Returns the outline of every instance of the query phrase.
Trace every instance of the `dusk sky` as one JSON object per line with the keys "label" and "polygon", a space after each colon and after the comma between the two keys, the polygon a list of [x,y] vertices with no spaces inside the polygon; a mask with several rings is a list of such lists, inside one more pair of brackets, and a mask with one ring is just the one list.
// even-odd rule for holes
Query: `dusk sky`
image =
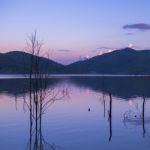
{"label": "dusk sky", "polygon": [[150,48],[150,0],[82,0],[0,0],[0,16],[1,20],[0,27],[0,51],[5,52],[15,50],[24,50],[26,46],[26,42],[27,36],[36,30],[39,38],[44,41],[44,45],[42,50],[44,54],[48,50],[52,56],[52,59],[62,63],[67,64],[79,59],[81,55],[81,57],[91,57],[95,55],[101,54],[101,52],[124,47],[128,46],[131,42],[136,49],[143,49]]}

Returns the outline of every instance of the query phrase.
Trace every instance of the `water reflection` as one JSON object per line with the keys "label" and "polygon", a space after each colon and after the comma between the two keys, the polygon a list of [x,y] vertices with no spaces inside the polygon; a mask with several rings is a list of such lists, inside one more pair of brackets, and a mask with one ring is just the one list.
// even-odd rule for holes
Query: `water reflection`
{"label": "water reflection", "polygon": [[73,78],[73,77],[69,79],[71,82],[82,88],[89,88],[97,92],[102,91],[102,92],[108,94],[111,90],[112,95],[122,98],[126,99],[136,97],[142,96],[144,93],[145,97],[150,97],[150,79],[146,77],[77,77]]}
{"label": "water reflection", "polygon": [[109,141],[111,141],[112,137],[112,97],[110,92],[109,95],[110,100],[108,101],[110,101],[109,104],[109,112],[108,110],[109,119],[108,117],[109,123],[109,133],[110,131]]}
{"label": "water reflection", "polygon": [[[132,129],[137,126],[142,126],[143,134],[143,138],[145,138],[146,134],[146,129],[145,124],[149,124],[150,122],[150,118],[149,116],[145,117],[145,113],[146,101],[145,97],[143,95],[143,100],[141,100],[141,108],[140,110],[139,105],[136,105],[136,111],[134,110],[129,110],[124,113],[123,118],[124,125],[127,127],[125,128]],[[133,126],[130,126],[131,125]]]}
{"label": "water reflection", "polygon": [[34,79],[30,79],[28,84],[29,86],[28,94],[22,95],[24,100],[23,107],[27,106],[29,111],[29,122],[30,120],[29,127],[29,140],[27,145],[26,150],[53,150],[62,149],[61,147],[55,144],[51,144],[45,140],[42,130],[43,130],[42,124],[43,120],[43,116],[47,108],[56,101],[60,100],[67,96],[67,90],[64,86],[63,88],[60,87],[56,89],[54,86],[48,86],[47,83],[54,83],[52,82],[48,82],[46,78],[36,78]]}
{"label": "water reflection", "polygon": [[[147,141],[149,141],[149,129],[150,117],[149,104],[150,106],[148,88],[149,79],[142,78],[130,79],[123,78],[121,79],[113,78],[114,81],[105,78],[81,78],[62,78],[48,79],[45,86],[45,80],[38,88],[33,86],[32,89],[28,89],[29,85],[29,81],[27,79],[23,80],[16,80],[0,81],[2,84],[0,91],[1,95],[7,92],[7,96],[12,98],[13,94],[15,104],[15,108],[18,112],[20,108],[19,103],[23,104],[24,113],[29,112],[28,116],[29,120],[28,138],[26,146],[27,150],[63,149],[76,150],[84,150],[82,149],[90,150],[94,149],[97,150],[101,148],[104,150],[127,149],[132,150],[133,148],[146,150],[150,148]],[[68,99],[69,94],[69,102],[64,100]],[[32,82],[37,84],[35,80]],[[13,86],[17,89],[12,89]],[[25,87],[22,90],[21,87]],[[139,90],[136,90],[139,86]],[[8,119],[8,116],[4,118]],[[7,114],[9,114],[8,110]]]}
{"label": "water reflection", "polygon": [[[147,77],[55,77],[57,78],[47,79],[47,88],[49,87],[53,87],[58,84],[66,82],[76,85],[81,88],[87,88],[97,92],[101,92],[100,91],[105,94],[109,94],[110,90],[112,94],[112,95],[118,97],[122,98],[127,99],[135,97],[142,97],[143,95],[146,97],[150,97],[150,79]],[[20,95],[25,93],[29,93],[29,86],[30,82],[29,79],[0,79],[0,93],[6,93],[14,95]],[[36,90],[34,89],[33,89],[31,90]]]}
{"label": "water reflection", "polygon": [[[0,93],[4,93],[12,95],[19,96],[26,94],[30,92],[30,90],[34,91],[37,89],[35,88],[40,88],[38,87],[33,86],[31,90],[30,85],[30,79],[24,78],[25,79],[21,79],[17,78],[19,79],[13,78],[15,79],[0,79]],[[60,82],[62,81],[58,78],[54,78],[52,79],[46,79],[46,88],[52,87],[56,86],[58,82]],[[35,81],[33,78],[32,80],[35,82]],[[43,88],[45,88],[44,86]]]}

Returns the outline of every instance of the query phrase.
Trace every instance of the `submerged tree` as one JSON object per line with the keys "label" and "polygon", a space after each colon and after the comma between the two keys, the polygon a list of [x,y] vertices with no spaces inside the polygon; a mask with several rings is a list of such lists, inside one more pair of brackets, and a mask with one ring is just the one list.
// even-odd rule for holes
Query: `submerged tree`
{"label": "submerged tree", "polygon": [[49,76],[48,74],[49,70],[48,71],[49,65],[49,61],[46,63],[41,62],[40,55],[41,50],[43,43],[37,39],[37,35],[36,32],[30,35],[27,44],[28,50],[31,54],[30,59],[29,74],[27,77],[29,81],[29,92],[28,99],[26,95],[24,98],[24,101],[29,110],[30,125],[29,140],[26,149],[33,150],[45,150],[50,149],[54,150],[59,149],[61,148],[53,144],[48,144],[50,143],[46,142],[42,134],[42,116],[49,105],[53,103],[57,100],[61,100],[63,97],[67,95],[67,90],[63,88],[63,89],[55,91],[57,90],[52,87],[48,88]]}
{"label": "submerged tree", "polygon": [[110,97],[109,106],[108,116],[109,124],[109,133],[110,133],[109,137],[109,141],[111,141],[112,137],[112,97],[110,92],[109,94],[109,99]]}
{"label": "submerged tree", "polygon": [[[141,104],[141,109],[140,111],[139,107],[136,107],[136,111],[130,110],[126,111],[123,116],[123,122],[126,128],[130,129],[134,129],[135,127],[140,125],[141,127],[142,125],[143,134],[143,138],[145,138],[147,134],[147,136],[149,136],[147,132],[146,133],[146,129],[145,125],[146,123],[150,123],[150,117],[146,116],[148,117],[145,117],[145,113],[146,101],[145,97],[143,94],[142,106]],[[138,106],[138,102],[137,105]]]}

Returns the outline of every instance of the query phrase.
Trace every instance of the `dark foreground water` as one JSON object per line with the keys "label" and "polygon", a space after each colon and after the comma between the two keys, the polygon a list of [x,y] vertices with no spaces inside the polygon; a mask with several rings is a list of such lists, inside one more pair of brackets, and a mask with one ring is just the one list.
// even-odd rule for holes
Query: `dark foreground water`
{"label": "dark foreground water", "polygon": [[[47,101],[53,95],[49,92],[58,93],[65,89],[67,90],[67,94],[61,97],[61,94],[57,94],[58,98],[49,102],[41,115],[41,122],[39,130],[34,130],[34,126],[31,125],[29,106],[28,105],[29,100],[28,93],[29,95],[28,80],[26,79],[0,79],[0,150],[15,150],[34,149],[31,145],[35,146],[38,142],[42,142],[43,149],[83,150],[135,150],[149,150],[150,148],[150,79],[145,77],[69,77],[58,77],[49,79],[47,91]],[[33,128],[32,132],[29,131]]]}

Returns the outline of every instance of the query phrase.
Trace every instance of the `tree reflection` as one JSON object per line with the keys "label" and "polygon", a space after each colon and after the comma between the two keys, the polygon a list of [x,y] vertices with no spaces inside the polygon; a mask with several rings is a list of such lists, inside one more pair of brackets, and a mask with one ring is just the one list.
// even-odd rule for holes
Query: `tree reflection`
{"label": "tree reflection", "polygon": [[52,104],[57,100],[60,100],[64,98],[67,94],[67,90],[64,88],[58,88],[57,90],[53,87],[47,87],[48,78],[48,69],[47,73],[42,71],[43,69],[45,72],[47,67],[51,64],[46,63],[42,64],[39,57],[42,44],[37,38],[36,33],[36,32],[29,37],[28,48],[29,49],[31,54],[30,63],[29,70],[30,68],[29,81],[29,95],[24,96],[24,102],[28,108],[29,112],[30,127],[29,134],[29,140],[26,149],[29,150],[45,150],[50,149],[54,150],[62,148],[54,144],[50,144],[44,139],[42,131],[42,117],[48,107]]}
{"label": "tree reflection", "polygon": [[[42,150],[53,149],[51,150],[61,149],[60,147],[54,144],[50,144],[44,139],[42,131],[42,118],[46,109],[48,108],[48,106],[55,102],[57,100],[61,100],[67,93],[64,88],[61,92],[59,91],[55,92],[51,90],[53,89],[39,89],[41,90],[36,90],[31,93],[30,94],[28,97],[26,97],[25,103],[28,108],[29,112],[29,122],[30,120],[29,129],[29,140],[26,149],[31,150]],[[38,82],[38,78],[37,81],[33,83],[36,84],[34,83]],[[46,95],[48,94],[48,96],[46,99]],[[43,80],[42,82],[44,82]],[[29,100],[28,98],[29,96]]]}
{"label": "tree reflection", "polygon": [[[140,126],[142,127],[143,134],[143,138],[145,138],[148,133],[147,134],[145,125],[146,123],[150,123],[150,117],[147,116],[146,118],[145,113],[146,100],[144,95],[143,98],[142,102],[141,109],[140,111],[138,107],[136,111],[130,110],[125,112],[123,116],[123,122],[126,128],[131,129],[134,129],[135,127]],[[129,128],[129,126],[132,126],[132,128],[131,127]]]}
{"label": "tree reflection", "polygon": [[142,110],[142,120],[143,134],[144,139],[145,137],[146,132],[145,127],[145,97],[143,96]]}
{"label": "tree reflection", "polygon": [[109,99],[110,97],[109,104],[109,109],[108,113],[109,127],[109,135],[110,133],[109,137],[109,141],[111,141],[112,137],[112,97],[110,92],[109,95]]}
{"label": "tree reflection", "polygon": [[[112,137],[112,95],[110,91],[108,94],[109,99],[108,104],[108,117],[109,131],[109,139],[108,137],[109,143],[111,141]],[[107,105],[105,95],[106,94],[102,93],[102,98],[104,113],[104,119],[105,117],[106,113],[105,115],[106,109],[106,103]]]}

